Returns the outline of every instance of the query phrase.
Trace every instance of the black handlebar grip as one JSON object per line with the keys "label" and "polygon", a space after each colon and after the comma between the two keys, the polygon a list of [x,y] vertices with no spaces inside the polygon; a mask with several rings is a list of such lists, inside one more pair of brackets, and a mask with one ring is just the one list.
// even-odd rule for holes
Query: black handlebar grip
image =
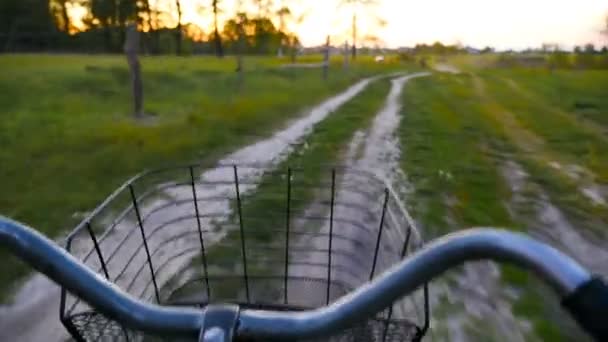
{"label": "black handlebar grip", "polygon": [[598,341],[608,341],[608,286],[604,281],[597,277],[593,277],[588,281],[581,285],[572,293],[562,299],[562,305],[588,333]]}

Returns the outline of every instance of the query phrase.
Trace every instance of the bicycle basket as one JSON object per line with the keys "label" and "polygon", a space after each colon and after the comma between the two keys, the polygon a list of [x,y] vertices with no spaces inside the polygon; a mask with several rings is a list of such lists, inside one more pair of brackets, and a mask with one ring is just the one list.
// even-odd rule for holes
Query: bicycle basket
{"label": "bicycle basket", "polygon": [[[88,266],[136,298],[162,305],[178,305],[203,307],[209,303],[235,303],[245,307],[279,310],[300,310],[325,306],[370,280],[420,246],[421,240],[401,202],[387,183],[366,171],[340,167],[294,168],[278,170],[262,165],[222,165],[207,169],[194,165],[145,172],[126,182],[83,220],[68,237],[66,249]],[[428,293],[424,288],[401,300],[369,320],[327,339],[342,340],[400,341],[420,338],[428,325]],[[60,319],[75,340],[147,340],[156,338],[128,328],[107,318],[62,289]]]}

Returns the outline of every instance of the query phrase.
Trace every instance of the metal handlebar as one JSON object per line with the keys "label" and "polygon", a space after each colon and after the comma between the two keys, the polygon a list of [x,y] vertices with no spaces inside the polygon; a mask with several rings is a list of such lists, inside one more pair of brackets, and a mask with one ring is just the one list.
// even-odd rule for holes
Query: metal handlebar
{"label": "metal handlebar", "polygon": [[[240,309],[234,334],[239,337],[286,339],[303,339],[329,335],[367,318],[389,306],[398,299],[410,293],[447,270],[468,261],[487,259],[510,263],[533,272],[541,278],[562,298],[568,298],[591,279],[590,274],[571,258],[551,247],[521,234],[488,228],[461,231],[436,240],[408,258],[391,268],[371,282],[326,307],[313,310],[297,312],[287,312]],[[205,310],[159,306],[138,301],[95,273],[49,239],[33,229],[0,216],[0,246],[4,246],[36,269],[63,286],[109,318],[113,319],[130,328],[156,334],[198,336],[205,323]]]}
{"label": "metal handlebar", "polygon": [[153,333],[196,336],[202,326],[203,318],[201,311],[196,309],[167,307],[149,304],[137,300],[94,272],[48,238],[31,228],[0,216],[0,246],[7,248],[31,266],[68,290],[108,317],[122,323],[131,328]]}
{"label": "metal handlebar", "polygon": [[327,307],[304,312],[273,312],[246,310],[241,312],[236,336],[292,338],[311,337],[327,335],[345,328],[357,322],[362,321],[392,304],[396,300],[410,293],[447,270],[468,261],[487,259],[514,264],[537,274],[555,290],[559,296],[567,296],[590,279],[590,274],[569,257],[551,247],[523,235],[495,229],[479,229],[467,230],[440,238],[385,272],[379,277],[340,299]]}

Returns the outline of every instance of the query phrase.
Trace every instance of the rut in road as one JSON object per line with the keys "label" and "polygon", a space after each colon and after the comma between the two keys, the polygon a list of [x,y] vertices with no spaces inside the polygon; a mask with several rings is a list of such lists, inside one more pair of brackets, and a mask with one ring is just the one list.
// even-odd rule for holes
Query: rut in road
{"label": "rut in road", "polygon": [[[400,143],[395,131],[399,128],[401,103],[400,98],[405,83],[414,78],[426,76],[430,73],[417,73],[393,79],[384,107],[378,112],[370,128],[365,131],[356,131],[342,162],[347,168],[369,171],[388,182],[402,194],[407,182],[399,165],[401,154]],[[342,235],[348,234],[350,239],[334,239],[332,249],[348,252],[332,256],[332,265],[337,265],[342,269],[371,269],[374,251],[374,239],[370,240],[368,235],[358,236],[363,231],[356,229],[341,231]],[[365,207],[381,205],[381,199],[376,203],[368,203],[368,198],[361,197],[346,189],[355,185],[369,193],[378,192],[378,184],[362,183],[360,177],[349,177],[347,172],[337,185],[336,192],[336,202],[355,203]],[[304,259],[308,265],[290,265],[289,271],[290,277],[309,277],[322,279],[326,277],[326,267],[316,265],[328,265],[328,254],[310,253],[304,257],[300,254],[296,257],[300,260]],[[307,284],[295,283],[290,285],[289,304],[304,304],[321,306],[325,304],[326,296],[324,288]],[[409,318],[419,321],[421,295],[412,296],[396,305],[393,318]],[[378,223],[354,207],[336,206],[335,217],[346,217],[378,231]],[[313,248],[319,250],[328,250],[329,223],[320,228],[319,235],[293,242],[305,248]],[[382,241],[381,249],[401,250],[401,246],[391,245],[392,241],[403,241],[404,229],[403,223],[393,222],[394,229],[385,229],[387,236]],[[348,284],[361,281],[351,277],[346,273],[332,268],[332,278]],[[393,264],[396,260],[385,260],[379,255],[375,275]],[[319,199],[309,205],[305,212],[314,213],[327,208],[321,204],[317,203],[323,199]],[[352,241],[368,241],[364,246],[354,244]],[[345,255],[353,254],[361,257],[356,260]],[[311,303],[311,298],[317,299],[317,303]]]}

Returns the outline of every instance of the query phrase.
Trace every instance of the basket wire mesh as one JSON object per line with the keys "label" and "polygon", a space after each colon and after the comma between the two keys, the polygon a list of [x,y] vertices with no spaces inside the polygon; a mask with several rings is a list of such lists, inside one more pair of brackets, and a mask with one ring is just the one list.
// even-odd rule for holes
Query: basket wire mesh
{"label": "basket wire mesh", "polygon": [[[235,303],[245,307],[291,311],[322,307],[329,304],[372,279],[423,244],[407,212],[389,185],[369,172],[344,167],[294,168],[278,170],[262,165],[222,165],[203,171],[197,164],[145,172],[127,181],[84,219],[67,238],[66,249],[92,269],[136,298],[156,304],[203,307],[209,303]],[[399,341],[420,339],[428,327],[428,291],[426,287],[396,302],[377,316],[327,339],[338,341]],[[62,289],[60,320],[76,341],[122,340],[127,341],[155,340],[161,336],[147,336],[107,318]]]}

